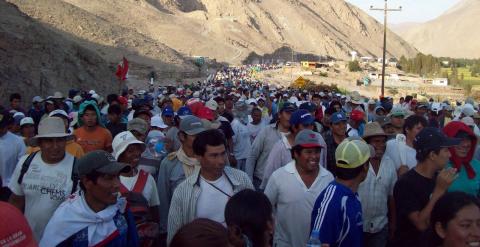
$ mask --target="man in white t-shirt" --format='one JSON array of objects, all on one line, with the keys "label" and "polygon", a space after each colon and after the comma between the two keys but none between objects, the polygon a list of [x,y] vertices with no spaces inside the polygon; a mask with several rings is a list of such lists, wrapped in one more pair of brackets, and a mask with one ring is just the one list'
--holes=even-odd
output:
[{"label": "man in white t-shirt", "polygon": [[274,245],[280,247],[301,246],[305,246],[309,238],[310,230],[311,211],[318,196],[334,178],[332,174],[320,165],[321,151],[324,147],[320,145],[321,142],[319,134],[308,129],[300,131],[296,136],[292,150],[293,160],[284,166],[276,170],[269,179],[265,189],[265,194],[276,209],[275,220],[276,224],[275,228]]},{"label": "man in white t-shirt", "polygon": [[245,171],[245,164],[249,154],[251,148],[250,131],[248,127],[248,105],[244,102],[240,101],[235,104],[233,112],[234,114],[234,119],[231,124],[233,132],[234,132],[233,141],[234,146],[233,153],[237,162],[237,166],[240,170]]},{"label": "man in white t-shirt", "polygon": [[168,218],[168,227],[167,244],[171,241],[176,232],[183,226],[198,218],[206,218],[216,221],[225,225],[224,211],[227,202],[231,196],[244,189],[254,189],[253,185],[247,174],[239,170],[226,166],[227,158],[225,138],[222,132],[216,129],[210,129],[202,132],[198,134],[193,142],[193,149],[200,164],[200,168],[195,168],[193,174],[180,184],[173,193]]},{"label": "man in white t-shirt", "polygon": [[126,173],[122,173],[120,176],[121,187],[120,192],[124,195],[130,192],[141,193],[148,203],[150,220],[159,223],[159,207],[160,203],[156,183],[153,177],[147,172],[138,168],[140,158],[146,147],[144,143],[140,141],[129,131],[125,131],[118,134],[113,140],[112,144],[114,157],[119,162],[127,164],[132,168]]},{"label": "man in white t-shirt", "polygon": [[31,140],[40,146],[40,151],[23,157],[19,161],[15,169],[10,182],[9,187],[12,192],[9,202],[24,212],[24,213],[37,241],[41,239],[45,227],[51,217],[56,209],[76,188],[74,181],[77,179],[73,171],[74,161],[74,157],[65,152],[66,141],[71,135],[66,133],[64,123],[62,119],[55,117],[47,117],[40,122],[38,130],[38,135]]}]

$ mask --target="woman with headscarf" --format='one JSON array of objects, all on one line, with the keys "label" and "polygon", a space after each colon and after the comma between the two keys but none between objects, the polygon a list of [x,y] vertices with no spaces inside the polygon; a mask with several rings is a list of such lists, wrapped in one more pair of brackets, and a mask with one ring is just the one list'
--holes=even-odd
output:
[{"label": "woman with headscarf", "polygon": [[454,121],[449,123],[443,128],[443,132],[449,137],[459,138],[463,141],[457,146],[449,148],[450,154],[451,152],[450,162],[448,166],[456,168],[458,172],[458,176],[451,185],[447,191],[461,191],[475,196],[479,196],[480,190],[480,162],[473,157],[477,143],[477,139],[472,130],[465,123],[458,121]]}]

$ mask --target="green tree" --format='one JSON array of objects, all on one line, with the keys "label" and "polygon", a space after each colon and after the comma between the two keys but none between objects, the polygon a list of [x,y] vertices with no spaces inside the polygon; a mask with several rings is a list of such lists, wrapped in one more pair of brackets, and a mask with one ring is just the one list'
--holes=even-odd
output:
[{"label": "green tree", "polygon": [[359,62],[355,60],[356,61],[352,61],[348,63],[348,68],[350,72],[355,72],[362,71],[362,67],[361,69]]}]

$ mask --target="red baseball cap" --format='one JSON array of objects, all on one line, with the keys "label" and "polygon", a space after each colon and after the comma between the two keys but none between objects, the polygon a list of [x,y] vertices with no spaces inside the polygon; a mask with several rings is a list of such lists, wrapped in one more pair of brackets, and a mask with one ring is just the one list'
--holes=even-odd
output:
[{"label": "red baseball cap", "polygon": [[200,108],[199,109],[197,112],[197,117],[201,119],[205,119],[210,121],[214,120],[215,117],[213,111],[207,107],[204,106]]},{"label": "red baseball cap", "polygon": [[118,102],[123,105],[128,105],[128,99],[122,96],[119,96],[118,98]]},{"label": "red baseball cap", "polygon": [[350,118],[355,121],[360,121],[364,119],[364,113],[362,111],[358,110],[353,110],[350,115]]},{"label": "red baseball cap", "polygon": [[37,247],[38,245],[35,240],[31,229],[29,226],[27,221],[21,212],[17,208],[10,204],[4,202],[0,202],[0,225],[3,227],[0,227],[0,246],[21,247]]}]

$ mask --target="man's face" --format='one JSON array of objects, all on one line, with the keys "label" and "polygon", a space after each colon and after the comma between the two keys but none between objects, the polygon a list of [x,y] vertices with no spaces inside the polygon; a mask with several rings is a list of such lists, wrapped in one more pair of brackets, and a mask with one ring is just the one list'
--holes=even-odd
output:
[{"label": "man's face", "polygon": [[96,111],[87,109],[82,116],[82,120],[87,127],[93,127],[97,125],[97,118]]},{"label": "man's face", "polygon": [[312,103],[314,103],[318,108],[321,104],[321,99],[317,97],[313,97],[315,98],[312,98]]},{"label": "man's face", "polygon": [[259,100],[258,102],[258,106],[261,108],[263,108],[265,106],[265,102],[263,100]]},{"label": "man's face", "polygon": [[211,174],[220,174],[223,172],[226,162],[227,159],[225,146],[224,145],[214,146],[207,145],[205,154],[202,156],[197,156],[197,158],[200,162],[202,170],[207,172]]},{"label": "man's face", "polygon": [[224,112],[225,108],[225,102],[220,101],[219,103],[218,101],[218,106],[217,111],[221,114]]},{"label": "man's face", "polygon": [[289,122],[292,112],[286,111],[282,111],[279,115],[279,122],[283,127],[288,128],[290,127],[290,123]]},{"label": "man's face", "polygon": [[415,110],[415,114],[419,116],[424,116],[427,111],[428,110],[424,107],[419,107]]},{"label": "man's face", "polygon": [[129,131],[133,134],[131,135],[134,135],[136,139],[140,141],[145,142],[146,136],[146,135],[136,130],[131,130]]},{"label": "man's face", "polygon": [[139,144],[132,144],[127,147],[127,148],[119,157],[119,162],[125,163],[130,165],[133,168],[137,166],[138,166],[141,155],[145,149],[143,145]]},{"label": "man's face", "polygon": [[115,204],[117,201],[118,194],[120,190],[120,180],[119,175],[113,175],[105,174],[105,175],[98,177],[96,182],[90,180],[86,178],[82,178],[82,182],[85,186],[87,193],[91,199],[95,201],[96,204],[100,204],[106,207]]},{"label": "man's face", "polygon": [[375,104],[369,104],[368,107],[369,112],[370,111],[374,111],[375,107]]},{"label": "man's face", "polygon": [[260,111],[253,111],[251,117],[252,115],[252,123],[255,125],[259,124],[261,122],[262,114]]},{"label": "man's face", "polygon": [[233,109],[234,105],[233,101],[231,100],[227,100],[225,103],[225,108],[231,110]]},{"label": "man's face", "polygon": [[419,123],[415,125],[414,125],[412,129],[406,129],[407,138],[408,137],[412,138],[411,139],[415,138],[415,136],[425,127],[421,124]]},{"label": "man's face", "polygon": [[20,99],[15,99],[17,98],[11,100],[13,101],[9,102],[11,103],[11,108],[15,109],[19,108],[21,101]]},{"label": "man's face", "polygon": [[[182,133],[183,138],[180,139],[181,143],[182,141],[182,146],[186,147],[187,148],[192,149],[193,147],[193,141],[195,140],[196,136],[197,135],[189,135],[185,133]],[[180,132],[179,134],[181,134]]]},{"label": "man's face", "polygon": [[379,160],[381,160],[385,152],[386,146],[386,137],[384,136],[374,136],[369,138],[369,144],[373,146],[375,151],[375,158]]},{"label": "man's face", "polygon": [[445,167],[449,161],[451,155],[448,149],[449,148],[441,148],[438,154],[437,154],[433,152],[431,153],[433,160],[433,161],[437,166],[439,170],[445,168]]},{"label": "man's face", "polygon": [[309,172],[315,171],[319,169],[319,165],[321,150],[321,148],[305,148],[300,151],[300,153],[294,152],[296,163],[302,170]]},{"label": "man's face", "polygon": [[66,139],[67,138],[41,138],[39,141],[39,145],[43,155],[47,158],[48,161],[59,162],[63,159],[65,155]]},{"label": "man's face", "polygon": [[346,134],[346,123],[345,121],[341,121],[337,123],[332,123],[331,126],[332,132],[334,135],[341,136],[345,136]]},{"label": "man's face", "polygon": [[404,123],[405,121],[403,116],[392,116],[391,119],[391,124],[396,128],[403,128]]},{"label": "man's face", "polygon": [[33,107],[36,109],[40,109],[41,108],[41,104],[37,102],[35,102],[34,104],[33,102]]},{"label": "man's face", "polygon": [[174,117],[172,116],[163,116],[162,114],[162,118],[165,124],[169,126],[173,126],[174,124]]},{"label": "man's face", "polygon": [[112,123],[116,123],[119,122],[120,118],[120,116],[116,114],[112,113],[111,113],[107,115],[108,120]]},{"label": "man's face", "polygon": [[29,124],[22,126],[21,131],[22,136],[27,138],[31,138],[31,137],[35,136],[35,126],[30,124]]}]

